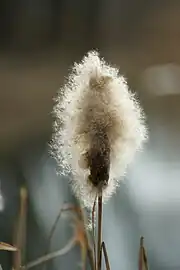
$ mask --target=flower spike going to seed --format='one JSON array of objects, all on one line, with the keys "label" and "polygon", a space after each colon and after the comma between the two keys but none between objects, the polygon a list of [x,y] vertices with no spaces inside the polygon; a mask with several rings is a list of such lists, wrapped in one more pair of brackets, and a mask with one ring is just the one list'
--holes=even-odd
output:
[{"label": "flower spike going to seed", "polygon": [[54,132],[51,144],[53,154],[57,160],[60,167],[61,174],[68,175],[71,179],[72,186],[75,194],[87,207],[92,207],[95,198],[98,190],[102,189],[103,202],[105,202],[112,194],[122,178],[126,170],[127,166],[131,161],[136,151],[140,149],[147,136],[143,112],[134,94],[131,93],[123,76],[119,75],[119,71],[105,62],[96,51],[90,51],[79,64],[75,63],[64,87],[59,91],[54,108],[54,114],[55,118],[54,127]]}]

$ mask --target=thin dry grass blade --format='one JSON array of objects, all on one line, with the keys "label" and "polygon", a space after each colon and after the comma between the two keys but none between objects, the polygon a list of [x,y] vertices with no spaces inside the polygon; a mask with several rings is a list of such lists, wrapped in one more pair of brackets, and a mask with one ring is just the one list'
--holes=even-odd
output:
[{"label": "thin dry grass blade", "polygon": [[[46,251],[44,255],[47,255],[48,254],[50,250],[50,246],[52,238],[57,226],[59,221],[61,217],[62,211],[62,206],[57,216],[50,232],[48,239],[48,243]],[[47,265],[45,263],[44,270],[45,270]]]},{"label": "thin dry grass blade", "polygon": [[110,270],[110,266],[107,252],[106,247],[104,242],[102,242],[102,249],[104,256],[106,268],[106,270]]},{"label": "thin dry grass blade", "polygon": [[74,228],[75,228],[74,232],[74,236],[76,243],[80,245],[81,253],[81,259],[82,269],[85,270],[86,268],[87,250],[87,244],[85,235],[84,224],[77,213],[75,212],[71,212],[71,217],[74,221],[73,225],[75,225]]},{"label": "thin dry grass blade", "polygon": [[0,250],[13,251],[17,251],[18,250],[17,247],[11,245],[3,242],[0,242]]},{"label": "thin dry grass blade", "polygon": [[97,269],[95,267],[95,262],[92,249],[90,245],[88,240],[88,236],[87,232],[85,228],[85,219],[83,215],[83,210],[79,207],[71,204],[67,204],[63,207],[63,211],[72,211],[76,213],[80,219],[83,225],[84,237],[85,245],[86,243],[87,253],[91,269],[93,270]]},{"label": "thin dry grass blade", "polygon": [[149,269],[148,266],[147,256],[146,251],[144,247],[144,238],[142,237],[140,238],[140,242],[139,257],[139,270],[147,270]]},{"label": "thin dry grass blade", "polygon": [[95,263],[92,250],[88,244],[88,250],[87,251],[89,260],[90,266],[92,270],[96,270],[95,267]]},{"label": "thin dry grass blade", "polygon": [[102,192],[100,192],[98,196],[98,230],[97,247],[97,265],[98,263],[97,268],[99,270],[101,270],[101,251],[102,235]]},{"label": "thin dry grass blade", "polygon": [[54,223],[50,232],[49,238],[48,241],[49,246],[50,244],[50,243],[52,239],[54,233],[56,229],[58,223],[60,219],[62,211],[62,208],[61,208]]},{"label": "thin dry grass blade", "polygon": [[93,255],[92,251],[88,243],[88,239],[84,224],[84,220],[82,212],[80,208],[76,206],[70,204],[66,204],[60,211],[56,219],[51,231],[49,239],[51,240],[56,227],[61,215],[62,211],[72,211],[76,213],[77,217],[75,215],[74,218],[76,222],[77,220],[75,235],[63,249],[47,254],[29,263],[25,266],[24,265],[21,269],[26,270],[24,269],[29,269],[41,264],[53,259],[53,258],[64,255],[72,249],[76,244],[76,243],[80,243],[81,247],[83,266],[85,270],[85,257],[88,255],[91,267],[92,270],[95,270],[94,266]]},{"label": "thin dry grass blade", "polygon": [[61,209],[56,219],[53,227],[52,228],[50,235],[50,241],[52,237],[56,227],[61,215],[62,211],[68,211],[68,210],[72,211],[76,214],[72,216],[75,222],[75,233],[73,237],[67,245],[62,249],[45,255],[32,262],[28,263],[23,269],[29,269],[38,265],[46,262],[58,256],[64,255],[65,254],[71,250],[75,245],[75,244],[79,243],[81,247],[81,253],[82,257],[83,269],[85,270],[86,266],[87,248],[86,234],[84,228],[84,224],[82,220],[79,216],[80,210],[75,207],[71,205],[70,206],[66,205],[65,207]]},{"label": "thin dry grass blade", "polygon": [[18,251],[14,254],[13,263],[13,269],[18,270],[22,267],[21,266],[25,261],[25,256],[26,238],[26,227],[27,209],[27,190],[25,187],[21,187],[20,192],[20,207],[18,219],[17,224],[14,235],[15,241],[15,246],[19,247],[18,248]]},{"label": "thin dry grass blade", "polygon": [[68,252],[74,247],[76,243],[76,239],[73,237],[68,243],[65,247],[60,250],[58,250],[43,256],[33,261],[28,263],[27,265],[22,267],[22,270],[26,270],[34,267],[50,260],[54,259],[56,257],[64,255]]}]

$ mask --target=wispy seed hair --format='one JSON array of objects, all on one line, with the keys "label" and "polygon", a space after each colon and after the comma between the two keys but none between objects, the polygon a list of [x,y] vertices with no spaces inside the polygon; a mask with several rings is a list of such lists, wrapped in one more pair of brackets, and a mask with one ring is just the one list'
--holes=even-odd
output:
[{"label": "wispy seed hair", "polygon": [[[83,59],[80,63],[75,63],[64,87],[59,91],[53,111],[55,116],[54,131],[52,142],[52,151],[60,167],[60,173],[70,177],[73,190],[76,196],[88,207],[92,207],[94,199],[97,193],[97,188],[88,179],[90,171],[87,161],[86,154],[92,146],[101,150],[103,147],[103,138],[107,137],[110,145],[110,171],[108,184],[103,191],[103,201],[105,201],[112,195],[126,171],[127,166],[132,160],[136,151],[142,149],[142,144],[147,138],[147,130],[145,124],[144,114],[134,94],[129,90],[126,82],[123,76],[119,75],[119,71],[105,62],[104,59],[100,59],[99,54],[95,51],[90,51]],[[101,136],[97,135],[101,133]]]}]

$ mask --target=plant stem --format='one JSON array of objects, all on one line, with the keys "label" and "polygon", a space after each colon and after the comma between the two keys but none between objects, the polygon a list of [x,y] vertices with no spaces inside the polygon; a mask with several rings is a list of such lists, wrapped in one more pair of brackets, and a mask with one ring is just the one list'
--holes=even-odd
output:
[{"label": "plant stem", "polygon": [[[52,238],[57,226],[59,221],[61,217],[62,211],[62,206],[57,216],[50,232],[50,234],[48,238],[48,243],[46,251],[44,255],[47,255],[49,252]],[[44,269],[45,270],[46,270],[47,266],[47,264],[45,264]]]},{"label": "plant stem", "polygon": [[140,242],[139,257],[139,270],[146,270],[150,269],[148,267],[147,256],[146,251],[144,247],[144,238],[142,237],[140,238]]},{"label": "plant stem", "polygon": [[101,190],[98,196],[98,231],[97,248],[97,270],[101,270],[101,251],[102,235],[102,192]]},{"label": "plant stem", "polygon": [[27,190],[25,187],[21,187],[20,192],[20,208],[17,221],[15,233],[15,246],[17,246],[18,250],[14,255],[13,260],[13,267],[15,270],[19,270],[20,269],[22,264],[25,262],[25,258],[26,236],[26,232],[27,206]]},{"label": "plant stem", "polygon": [[95,217],[94,219],[96,208],[96,203],[97,197],[96,195],[94,202],[92,210],[92,232],[93,236],[92,239],[93,237],[93,242],[94,256],[94,260],[95,270],[96,270],[97,266],[96,257],[96,249],[95,234]]},{"label": "plant stem", "polygon": [[106,247],[104,242],[102,242],[102,250],[104,254],[106,269],[106,270],[110,270],[110,266],[107,252]]}]

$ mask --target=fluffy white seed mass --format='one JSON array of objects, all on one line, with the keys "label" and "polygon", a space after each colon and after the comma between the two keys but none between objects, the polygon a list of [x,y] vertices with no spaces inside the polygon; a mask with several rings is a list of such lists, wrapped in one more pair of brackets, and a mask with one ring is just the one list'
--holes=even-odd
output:
[{"label": "fluffy white seed mass", "polygon": [[90,169],[87,162],[86,153],[92,148],[96,148],[102,150],[105,145],[105,140],[108,139],[110,150],[110,167],[108,184],[103,190],[103,201],[105,202],[112,194],[122,178],[126,170],[127,166],[132,160],[136,151],[141,149],[142,143],[147,139],[147,133],[144,121],[144,115],[134,95],[129,90],[126,82],[123,76],[119,75],[119,70],[111,66],[101,59],[96,51],[90,51],[79,64],[75,63],[69,76],[66,84],[59,92],[54,109],[55,120],[54,127],[54,133],[52,141],[52,151],[60,167],[60,173],[70,177],[73,190],[76,196],[88,207],[92,207],[93,202],[97,193],[97,188],[87,179],[90,173]]}]

